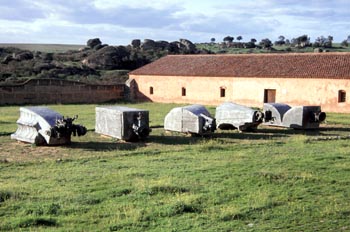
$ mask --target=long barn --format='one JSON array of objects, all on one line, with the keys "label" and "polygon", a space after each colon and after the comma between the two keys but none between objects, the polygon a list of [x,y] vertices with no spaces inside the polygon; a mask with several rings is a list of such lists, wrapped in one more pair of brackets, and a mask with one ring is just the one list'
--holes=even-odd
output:
[{"label": "long barn", "polygon": [[262,107],[263,103],[274,102],[286,103],[292,106],[299,105],[321,105],[323,111],[330,112],[342,112],[350,113],[349,100],[347,94],[350,90],[350,53],[280,53],[276,54],[252,54],[218,55],[169,55],[129,73],[132,95],[139,100],[148,100],[156,102],[193,103],[212,105],[217,105],[223,102],[228,101],[255,107]]}]

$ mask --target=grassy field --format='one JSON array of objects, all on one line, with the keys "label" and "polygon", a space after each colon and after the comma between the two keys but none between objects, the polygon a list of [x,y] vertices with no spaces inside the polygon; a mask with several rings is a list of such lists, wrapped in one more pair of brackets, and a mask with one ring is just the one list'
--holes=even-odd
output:
[{"label": "grassy field", "polygon": [[66,52],[70,50],[78,50],[86,45],[79,45],[59,44],[27,44],[17,43],[19,44],[13,43],[0,43],[0,47],[13,47],[25,50],[33,51],[37,51],[51,53],[57,53]]},{"label": "grassy field", "polygon": [[[256,133],[239,133],[235,131],[217,131],[211,138],[191,137],[174,133],[167,133],[161,128],[164,116],[175,104],[144,103],[131,106],[150,110],[152,133],[146,142],[128,143],[94,134],[95,105],[56,105],[48,106],[65,115],[79,114],[78,123],[88,126],[88,134],[83,137],[73,137],[71,146],[55,147],[39,147],[10,140],[10,134],[16,130],[16,121],[19,115],[19,106],[0,107],[0,230],[5,231],[223,231],[350,231],[350,142],[346,139],[350,130],[350,114],[328,114],[327,121],[320,130],[307,132],[295,130],[259,127]],[[214,112],[215,108],[210,106],[209,111]]]},{"label": "grassy field", "polygon": [[[66,52],[70,50],[78,50],[86,45],[80,45],[58,44],[22,44],[0,43],[0,47],[14,47],[25,50],[35,51],[56,53],[57,52]],[[195,45],[199,49],[205,49],[211,51],[215,53],[219,53],[225,51],[225,53],[271,53],[271,51],[264,49],[256,49],[234,48],[224,48],[226,49],[221,48],[219,43],[211,44],[200,43]],[[273,46],[275,52],[284,51],[284,53],[287,48],[291,48],[291,52],[314,52],[314,47],[308,47],[300,49],[287,46]],[[334,43],[332,48],[326,49],[331,52],[350,52],[350,47],[343,47],[338,43]]]},{"label": "grassy field", "polygon": [[[289,46],[273,46],[274,51],[266,50],[267,49],[247,48],[221,48],[220,44],[218,43],[214,43],[216,44],[196,44],[197,48],[201,49],[205,49],[211,51],[215,53],[220,53],[222,52],[232,54],[236,54],[257,53],[261,53],[282,52],[286,52],[286,49],[291,49],[289,52],[303,53],[308,52],[314,52],[314,47],[296,48]],[[350,52],[350,47],[343,47],[338,43],[334,43],[332,48],[322,49],[331,52]]]}]

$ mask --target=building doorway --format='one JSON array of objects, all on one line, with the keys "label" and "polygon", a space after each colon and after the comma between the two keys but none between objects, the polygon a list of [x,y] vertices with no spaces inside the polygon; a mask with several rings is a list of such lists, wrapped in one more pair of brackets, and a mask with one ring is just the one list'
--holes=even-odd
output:
[{"label": "building doorway", "polygon": [[264,103],[275,103],[276,97],[276,90],[274,89],[265,89],[264,92]]}]

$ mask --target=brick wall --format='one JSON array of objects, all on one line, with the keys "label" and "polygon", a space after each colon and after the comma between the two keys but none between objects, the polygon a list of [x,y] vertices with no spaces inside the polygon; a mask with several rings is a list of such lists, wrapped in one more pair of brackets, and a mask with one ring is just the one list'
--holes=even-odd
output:
[{"label": "brick wall", "polygon": [[89,103],[100,103],[124,99],[125,84],[109,85],[93,85],[72,81],[52,79],[32,79],[22,84],[14,85],[0,85],[0,105],[19,104],[44,104]]}]

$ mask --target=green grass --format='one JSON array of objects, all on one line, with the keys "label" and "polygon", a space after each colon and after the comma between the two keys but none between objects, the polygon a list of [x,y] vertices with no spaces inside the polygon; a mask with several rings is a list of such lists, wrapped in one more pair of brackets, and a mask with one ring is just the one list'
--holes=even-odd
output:
[{"label": "green grass", "polygon": [[[50,52],[54,53],[61,52],[66,52],[70,50],[78,50],[86,45],[80,45],[58,44],[18,44],[4,43],[0,43],[0,47],[14,47],[25,50],[45,52]],[[221,51],[225,51],[225,53],[270,53],[270,50],[260,49],[256,49],[234,48],[228,48],[222,49],[219,43],[209,44],[201,43],[196,44],[198,49],[206,49],[213,52],[217,53]],[[350,47],[343,47],[338,43],[334,43],[332,48],[327,49],[328,51],[333,52],[350,52]],[[292,52],[313,52],[315,48],[307,47],[302,49],[292,48]],[[272,46],[277,51],[283,51],[287,48],[290,48],[290,46]]]},{"label": "green grass", "polygon": [[[48,106],[65,115],[79,114],[78,123],[88,126],[88,134],[83,137],[73,137],[71,146],[55,147],[39,147],[10,140],[10,134],[16,130],[16,121],[19,115],[18,107],[0,107],[0,230],[6,231],[209,231],[349,231],[350,203],[350,145],[349,140],[335,140],[317,141],[316,138],[348,135],[350,118],[349,114],[328,114],[327,124],[322,125],[321,130],[308,132],[295,130],[261,127],[254,133],[239,133],[235,131],[217,131],[211,138],[191,137],[175,133],[167,133],[162,128],[164,115],[176,104],[143,103],[124,105],[150,110],[152,133],[146,142],[128,143],[94,134],[95,105],[54,105]],[[210,106],[210,111],[214,112],[215,108]]]},{"label": "green grass", "polygon": [[9,43],[0,43],[0,47],[13,47],[25,50],[33,51],[37,51],[51,53],[55,53],[66,52],[70,50],[78,50],[86,45],[79,45],[59,44],[35,44]]},{"label": "green grass", "polygon": [[[205,49],[211,51],[215,53],[219,53],[222,52],[230,54],[237,54],[256,53],[271,53],[272,51],[264,49],[252,48],[221,48],[220,43],[216,43],[212,44],[208,43],[206,44],[202,43],[204,44],[196,44],[197,48],[201,49]],[[301,52],[305,53],[306,52],[314,52],[314,48],[312,47],[300,48],[296,48],[289,46],[284,46],[286,45],[282,46],[274,46],[272,47],[276,50],[272,52],[286,52],[286,49],[289,48],[292,50],[288,52],[297,52],[297,53]],[[339,44],[338,43],[334,43],[332,48],[323,49],[323,50],[327,50],[330,52],[350,52],[350,47],[343,47]]]}]

